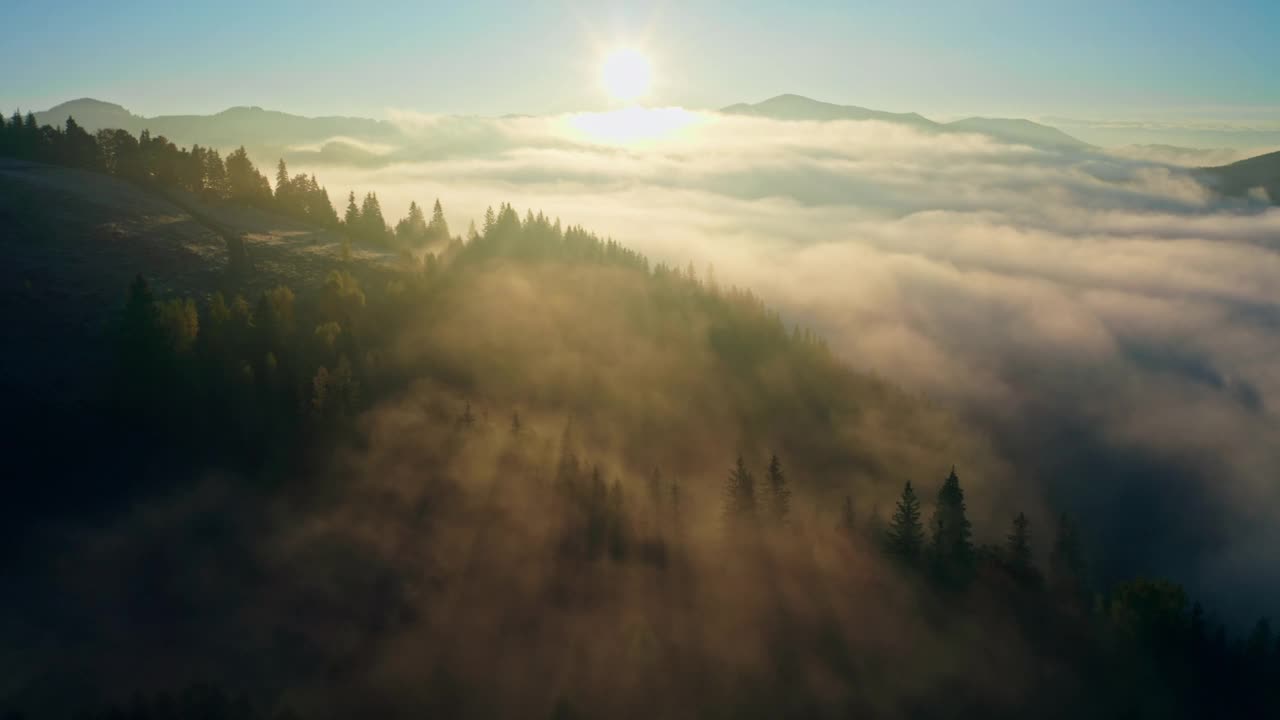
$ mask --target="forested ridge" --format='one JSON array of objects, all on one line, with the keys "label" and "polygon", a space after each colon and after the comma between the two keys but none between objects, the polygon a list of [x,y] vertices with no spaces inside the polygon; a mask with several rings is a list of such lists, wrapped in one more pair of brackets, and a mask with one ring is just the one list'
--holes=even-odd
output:
[{"label": "forested ridge", "polygon": [[111,329],[111,380],[88,405],[121,448],[94,477],[43,478],[55,497],[90,493],[111,509],[89,519],[51,509],[50,551],[32,552],[12,575],[31,585],[14,623],[0,706],[14,717],[166,718],[171,717],[1266,717],[1280,711],[1280,642],[1264,618],[1246,633],[1232,632],[1174,582],[1148,578],[1100,588],[1088,572],[1093,548],[1067,512],[1009,503],[1015,481],[980,440],[916,397],[845,367],[814,333],[787,324],[749,291],[719,284],[713,273],[661,264],[579,227],[501,204],[463,237],[452,237],[438,200],[429,220],[416,204],[393,231],[371,193],[339,218],[317,178],[278,171],[274,190],[245,154],[176,148],[162,138],[35,125],[17,114],[0,129],[0,153],[85,168],[222,202],[245,203],[342,230],[356,242],[415,250],[375,285],[358,280],[350,254],[336,261],[316,291],[279,285],[259,295],[158,296],[140,267]]}]

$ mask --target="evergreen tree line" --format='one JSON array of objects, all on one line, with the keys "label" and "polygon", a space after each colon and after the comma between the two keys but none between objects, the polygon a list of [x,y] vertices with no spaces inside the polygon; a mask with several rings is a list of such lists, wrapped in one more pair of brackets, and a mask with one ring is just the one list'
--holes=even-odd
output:
[{"label": "evergreen tree line", "polygon": [[[787,347],[829,358],[829,351],[817,335],[798,327],[788,332],[779,316],[749,291],[702,281],[691,265],[681,271],[661,262],[651,268],[646,257],[577,226],[562,227],[559,221],[529,211],[524,220],[505,202],[479,232],[472,227],[468,243],[456,238],[441,251],[412,258],[382,284],[368,290],[348,268],[331,270],[319,292],[301,297],[285,284],[252,298],[216,293],[201,302],[189,297],[158,299],[140,274],[130,286],[118,331],[118,366],[110,408],[127,409],[126,420],[174,434],[167,446],[206,457],[233,457],[250,464],[288,456],[299,443],[351,417],[371,403],[404,388],[405,379],[378,372],[378,359],[418,309],[430,305],[437,294],[448,290],[445,280],[500,256],[531,262],[555,260],[613,266],[640,273],[672,300],[710,307],[725,319],[720,335],[731,360],[750,349]],[[448,228],[437,202],[433,224]],[[192,417],[189,407],[210,409]]]},{"label": "evergreen tree line", "polygon": [[339,230],[353,239],[383,247],[416,247],[451,238],[441,205],[437,199],[429,221],[416,202],[411,203],[408,215],[392,229],[384,218],[376,193],[368,193],[358,206],[352,191],[344,217],[339,218],[326,189],[314,175],[290,174],[284,159],[278,161],[274,188],[249,158],[243,145],[223,158],[217,150],[193,144],[190,149],[180,148],[163,136],[154,136],[146,129],[136,137],[121,129],[101,129],[95,135],[86,131],[70,116],[63,127],[39,126],[33,113],[23,116],[17,111],[8,120],[0,116],[0,156],[67,166],[104,173],[151,187],[184,190],[209,200],[234,202],[277,212],[320,227]]}]

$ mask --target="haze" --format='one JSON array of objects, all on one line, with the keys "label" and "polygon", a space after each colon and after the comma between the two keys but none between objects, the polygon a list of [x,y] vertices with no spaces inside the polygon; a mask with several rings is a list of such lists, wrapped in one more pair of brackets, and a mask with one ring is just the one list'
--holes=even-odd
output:
[{"label": "haze", "polygon": [[207,4],[12,3],[1,10],[0,241],[9,348],[2,361],[10,455],[0,576],[16,580],[0,602],[0,717],[1010,717],[1266,717],[1280,707],[1280,562],[1280,80],[1279,9],[1269,2],[979,3],[545,3]]}]

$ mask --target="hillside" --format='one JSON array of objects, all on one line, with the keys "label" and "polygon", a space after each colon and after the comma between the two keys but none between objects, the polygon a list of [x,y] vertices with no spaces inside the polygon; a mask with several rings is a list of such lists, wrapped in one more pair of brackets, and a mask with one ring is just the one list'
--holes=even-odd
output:
[{"label": "hillside", "polygon": [[973,117],[945,124],[944,127],[950,130],[986,134],[1004,141],[1038,147],[1072,149],[1085,149],[1091,146],[1055,128],[1023,119],[991,118]]},{"label": "hillside", "polygon": [[1274,204],[1280,204],[1280,151],[1238,161],[1224,166],[1201,168],[1196,173],[1225,195],[1244,196],[1254,192],[1265,192],[1267,200]]},{"label": "hillside", "polygon": [[0,233],[9,262],[1,278],[12,338],[3,386],[11,481],[0,521],[9,591],[0,602],[0,709],[35,718],[540,717],[1025,717],[1092,717],[1135,704],[1165,710],[1213,699],[1242,717],[1261,716],[1275,695],[1256,630],[1246,646],[1208,646],[1202,608],[1189,613],[1186,591],[1165,580],[1132,580],[1097,595],[1075,520],[1057,513],[972,429],[928,401],[844,364],[817,335],[782,318],[759,297],[669,260],[654,260],[581,227],[499,203],[465,239],[451,236],[440,204],[389,227],[372,192],[338,219],[316,179],[281,171],[274,190],[241,151],[226,158],[111,133],[101,142],[75,130],[8,128],[5,150],[95,168],[96,172],[7,159],[0,167]]},{"label": "hillside", "polygon": [[[474,687],[488,663],[439,640],[458,621],[481,628],[517,623],[537,606],[548,615],[521,663],[556,665],[554,636],[576,632],[591,616],[633,612],[659,601],[651,589],[617,597],[616,589],[660,572],[693,573],[719,543],[723,476],[738,455],[757,473],[776,453],[795,488],[795,521],[830,533],[846,495],[867,521],[911,478],[937,476],[951,461],[968,470],[975,517],[998,505],[1001,469],[981,442],[940,412],[879,381],[846,370],[810,333],[789,330],[749,292],[712,285],[576,229],[504,206],[481,235],[446,258],[393,269],[368,258],[343,262],[327,236],[270,214],[183,198],[185,204],[247,234],[254,265],[245,278],[229,271],[220,236],[162,197],[110,177],[26,163],[3,165],[5,252],[24,261],[6,268],[4,291],[22,310],[6,321],[19,337],[5,374],[11,413],[29,423],[13,462],[43,469],[44,483],[24,489],[6,527],[74,527],[17,556],[24,612],[0,623],[23,662],[1,666],[22,707],[54,708],[112,694],[118,677],[147,692],[183,682],[185,661],[158,668],[150,660],[172,636],[185,637],[181,653],[220,686],[290,686],[293,703],[315,714],[330,700],[392,710],[365,697],[382,672],[342,647],[314,648],[348,612],[369,613],[373,624],[350,627],[355,643],[387,646],[378,665],[400,674],[416,665],[392,646],[422,642],[457,681]],[[73,638],[76,617],[125,600],[115,592],[134,586],[165,587],[154,599],[166,620],[105,619],[92,636]],[[493,711],[530,702],[551,710],[558,697],[514,678],[500,697],[466,696]],[[176,552],[197,541],[212,557],[184,568],[130,561],[157,541]],[[668,647],[662,654],[708,668],[733,642],[720,635],[702,649]],[[706,614],[730,585],[706,593],[686,589],[682,624]],[[591,699],[599,686],[572,672],[559,692],[606,708],[626,697]],[[274,625],[299,641],[255,650],[257,632]],[[70,433],[81,439],[74,458],[51,462],[52,442]],[[385,703],[433,702],[444,679]],[[373,528],[410,542],[401,553],[367,542]],[[307,587],[316,571],[343,584],[341,594]],[[607,645],[591,645],[601,663],[627,662]],[[84,593],[100,571],[116,574],[117,583]],[[22,627],[42,628],[57,640],[38,646]],[[683,549],[657,528],[678,521]],[[739,610],[765,622],[770,601]],[[304,669],[312,661],[330,668],[323,683]],[[71,499],[93,498],[90,524]],[[343,529],[312,536],[306,528],[338,522]],[[302,602],[316,609],[299,618],[282,609]],[[324,689],[335,677],[353,689],[335,694]],[[133,638],[123,651],[108,639],[121,632]],[[244,592],[272,600],[251,610]],[[698,702],[722,704],[723,688]],[[76,666],[60,650],[75,642]],[[275,486],[283,506],[261,494]],[[509,581],[522,589],[491,594]],[[269,612],[265,627],[249,616]]]},{"label": "hillside", "polygon": [[[0,158],[0,247],[9,259],[0,270],[0,287],[8,316],[6,326],[12,342],[0,363],[5,393],[16,412],[5,420],[20,463],[40,457],[50,477],[77,471],[88,456],[52,452],[64,432],[77,428],[89,439],[102,430],[94,399],[100,389],[111,382],[112,334],[130,280],[141,272],[149,278],[158,293],[207,299],[217,292],[252,296],[284,282],[301,290],[318,288],[340,255],[340,236],[275,214],[232,204],[206,202],[179,190],[162,192],[98,173]],[[373,284],[394,257],[379,250],[356,249],[350,266],[355,275]],[[251,266],[232,271],[226,233],[245,243]],[[39,495],[50,488],[31,487]]]}]

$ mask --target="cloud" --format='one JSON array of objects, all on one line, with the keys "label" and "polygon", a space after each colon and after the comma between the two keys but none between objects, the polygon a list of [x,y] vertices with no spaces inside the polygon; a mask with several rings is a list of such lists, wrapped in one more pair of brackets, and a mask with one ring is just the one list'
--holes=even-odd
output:
[{"label": "cloud", "polygon": [[750,286],[789,317],[815,325],[850,363],[945,402],[988,432],[1027,483],[1041,484],[1062,509],[1082,512],[1098,543],[1109,543],[1098,568],[1103,576],[1164,571],[1215,597],[1230,612],[1255,612],[1280,589],[1280,571],[1257,560],[1256,544],[1280,540],[1271,519],[1279,510],[1276,410],[1280,407],[1280,312],[1279,211],[1257,198],[1228,200],[1217,197],[1179,167],[1142,153],[1048,152],[968,134],[934,134],[880,122],[786,122],[669,110],[656,117],[659,132],[645,132],[643,117],[612,131],[607,116],[484,120],[392,115],[410,141],[378,167],[321,169],[329,188],[375,189],[394,215],[413,201],[440,197],[455,226],[503,200],[581,224],[660,259],[713,267],[722,282]]}]

